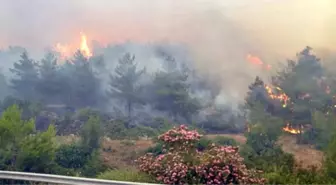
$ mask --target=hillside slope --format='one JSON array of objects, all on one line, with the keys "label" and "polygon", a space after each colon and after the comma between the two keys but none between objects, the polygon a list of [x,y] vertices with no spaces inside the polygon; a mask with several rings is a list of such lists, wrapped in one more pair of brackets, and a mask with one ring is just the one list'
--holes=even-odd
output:
[{"label": "hillside slope", "polygon": [[[143,154],[146,149],[154,145],[153,141],[144,139],[140,140],[112,140],[108,138],[104,138],[103,142],[102,153],[102,157],[104,161],[109,167],[114,168],[121,168],[130,167],[134,166],[134,161],[139,155]],[[285,152],[293,154],[298,165],[304,168],[311,166],[321,167],[323,160],[323,152],[319,151],[315,149],[310,145],[297,145],[295,136],[289,135],[284,135],[280,137],[278,142],[282,147]],[[235,139],[239,143],[243,144],[247,141],[243,134],[221,134],[219,135],[207,135],[206,137],[212,138],[218,136],[223,136]],[[73,142],[77,140],[76,136],[72,135],[70,136],[65,136],[59,137],[59,141],[63,143],[69,143]]]}]

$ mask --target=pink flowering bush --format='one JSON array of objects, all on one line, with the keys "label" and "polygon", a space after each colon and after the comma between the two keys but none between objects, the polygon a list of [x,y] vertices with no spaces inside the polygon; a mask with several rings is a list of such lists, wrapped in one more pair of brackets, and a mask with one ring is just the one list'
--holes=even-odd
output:
[{"label": "pink flowering bush", "polygon": [[265,180],[259,176],[261,172],[247,169],[243,162],[243,158],[238,154],[238,147],[226,146],[217,146],[213,144],[209,149],[202,152],[198,152],[195,145],[201,136],[196,130],[188,130],[187,126],[182,125],[180,127],[176,127],[159,136],[158,139],[164,142],[164,154],[157,156],[149,153],[141,157],[137,160],[140,170],[155,177],[160,182],[167,184],[264,184]]}]

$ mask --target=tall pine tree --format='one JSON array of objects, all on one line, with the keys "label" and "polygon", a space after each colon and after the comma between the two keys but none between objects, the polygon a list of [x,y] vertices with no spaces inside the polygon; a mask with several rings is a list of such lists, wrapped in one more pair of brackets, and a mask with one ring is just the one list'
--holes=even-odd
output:
[{"label": "tall pine tree", "polygon": [[70,84],[69,100],[69,104],[73,106],[78,108],[85,107],[94,107],[98,105],[101,95],[102,97],[101,90],[101,83],[94,72],[89,59],[84,56],[80,51],[77,51],[70,62],[68,62],[64,71],[68,74],[67,78]]},{"label": "tall pine tree", "polygon": [[39,78],[38,72],[37,69],[37,64],[31,59],[29,57],[27,52],[23,52],[20,57],[22,58],[18,61],[19,62],[14,63],[14,68],[9,69],[15,76],[11,81],[11,86],[16,92],[19,97],[24,99],[27,100],[34,100],[38,99],[37,91],[36,89]]},{"label": "tall pine tree", "polygon": [[62,101],[62,96],[65,96],[65,91],[70,87],[68,87],[66,79],[64,77],[60,72],[59,66],[57,64],[57,59],[55,55],[51,53],[47,53],[40,63],[41,63],[39,67],[40,75],[40,79],[37,86],[37,89],[43,98],[44,102],[49,103],[61,103]]},{"label": "tall pine tree", "polygon": [[110,89],[107,94],[112,98],[121,100],[123,104],[124,103],[128,118],[131,122],[132,114],[135,105],[141,105],[144,103],[142,97],[142,86],[140,83],[141,76],[145,73],[145,68],[138,70],[137,67],[137,63],[135,63],[135,56],[130,54],[131,53],[126,53],[119,61],[118,65],[115,69],[115,74],[110,76]]}]

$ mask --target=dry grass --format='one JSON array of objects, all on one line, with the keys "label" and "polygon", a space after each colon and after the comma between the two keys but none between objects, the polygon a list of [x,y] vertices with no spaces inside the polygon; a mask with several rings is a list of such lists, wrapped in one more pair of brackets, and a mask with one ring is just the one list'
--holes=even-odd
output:
[{"label": "dry grass", "polygon": [[[144,139],[140,140],[112,140],[108,138],[104,138],[102,144],[102,157],[105,163],[111,168],[119,168],[117,169],[131,168],[134,164],[134,160],[144,153],[145,150],[154,145],[153,141]],[[323,152],[319,151],[315,149],[310,145],[297,145],[295,136],[285,135],[279,138],[278,143],[282,145],[282,147],[285,152],[293,154],[298,165],[304,168],[311,166],[321,167],[323,159]],[[213,138],[217,136],[223,136],[234,139],[238,142],[242,144],[246,143],[246,138],[241,134],[221,134],[217,135],[208,135],[205,137]],[[68,144],[73,142],[78,141],[78,137],[71,135],[73,136],[61,136],[57,137],[58,142],[61,143]]]},{"label": "dry grass", "polygon": [[102,152],[102,156],[105,164],[106,164],[111,168],[119,168],[117,169],[128,168],[135,165],[134,164],[134,160],[136,160],[139,156],[143,154],[145,150],[152,146],[153,146],[153,142],[150,140],[138,140],[134,141],[128,140],[111,140],[107,138],[105,138],[102,143],[103,147]]},{"label": "dry grass", "polygon": [[72,135],[62,136],[56,136],[56,140],[57,144],[69,144],[79,141],[80,138],[78,136],[71,134]]},{"label": "dry grass", "polygon": [[[293,135],[284,135],[279,138],[278,144],[282,145],[282,149],[286,152],[294,155],[295,160],[297,165],[303,168],[308,168],[312,166],[319,168],[322,166],[323,158],[324,157],[323,152],[317,150],[311,145],[298,145],[296,142],[296,137]],[[238,134],[222,134],[218,135],[209,135],[206,137],[214,138],[212,137],[221,136],[229,137],[234,139],[238,142],[242,144],[246,142],[246,139],[244,135]]]},{"label": "dry grass", "polygon": [[285,152],[293,154],[296,162],[299,166],[303,168],[307,168],[311,166],[315,166],[318,168],[322,167],[323,157],[324,157],[323,152],[317,150],[312,147],[314,146],[308,145],[297,145],[295,136],[285,135],[279,139],[278,143],[282,145],[282,148]]}]

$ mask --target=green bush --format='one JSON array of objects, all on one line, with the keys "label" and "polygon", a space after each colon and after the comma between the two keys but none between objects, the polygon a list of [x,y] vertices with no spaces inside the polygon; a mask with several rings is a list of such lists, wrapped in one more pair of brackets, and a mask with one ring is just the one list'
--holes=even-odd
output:
[{"label": "green bush", "polygon": [[152,128],[144,126],[138,126],[134,127],[128,130],[126,136],[128,138],[139,139],[137,138],[147,136],[150,137],[156,136],[158,135],[158,131]]},{"label": "green bush", "polygon": [[265,178],[268,179],[268,183],[271,184],[333,184],[336,182],[335,181],[327,176],[322,172],[317,170],[316,168],[306,169],[297,169],[293,172],[289,172],[280,167],[281,168],[276,168],[271,172],[265,174]]},{"label": "green bush", "polygon": [[54,126],[50,125],[47,131],[39,133],[26,137],[24,141],[22,141],[18,155],[16,159],[16,165],[18,169],[17,170],[28,172],[43,173],[54,173],[53,169],[55,166],[54,158],[55,160],[55,151],[56,147],[54,141],[56,132]]},{"label": "green bush", "polygon": [[85,163],[86,164],[90,157],[90,153],[87,149],[87,148],[81,145],[76,144],[72,144],[70,145],[61,145],[56,151],[56,156],[55,160],[57,164],[61,166],[61,167],[68,168],[78,169],[84,167]]},{"label": "green bush", "polygon": [[105,129],[105,133],[109,138],[114,139],[123,139],[127,137],[128,133],[127,134],[127,129],[123,120],[115,120],[108,122]]},{"label": "green bush", "polygon": [[246,165],[255,168],[260,169],[266,172],[271,172],[274,167],[280,167],[284,170],[289,171],[287,172],[292,172],[294,168],[294,159],[293,155],[285,153],[281,148],[281,147],[276,144],[277,137],[271,133],[266,133],[261,130],[255,130],[247,134],[247,140],[246,144],[241,147],[240,153],[244,157]]},{"label": "green bush", "polygon": [[155,146],[151,147],[146,150],[146,153],[151,153],[156,156],[163,154],[163,144],[162,142],[158,142]]},{"label": "green bush", "polygon": [[128,170],[124,169],[126,170],[110,170],[100,174],[98,177],[100,179],[112,180],[121,181],[139,182],[150,183],[155,183],[155,178],[154,180],[151,176],[141,172],[134,170]]},{"label": "green bush", "polygon": [[87,177],[95,177],[100,173],[106,170],[107,168],[103,163],[103,161],[101,159],[98,151],[96,151],[92,153],[89,159],[85,165],[81,170],[81,175]]},{"label": "green bush", "polygon": [[234,146],[238,146],[238,144],[234,139],[223,136],[216,136],[215,138],[211,139],[213,143],[217,144],[218,145],[225,145]]},{"label": "green bush", "polygon": [[206,149],[213,143],[210,139],[203,137],[201,138],[200,138],[196,145],[197,149],[200,151],[202,151]]}]

